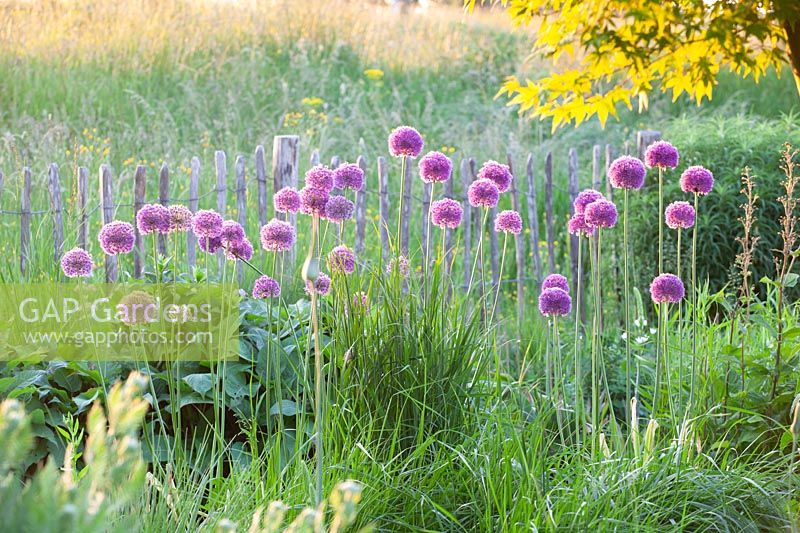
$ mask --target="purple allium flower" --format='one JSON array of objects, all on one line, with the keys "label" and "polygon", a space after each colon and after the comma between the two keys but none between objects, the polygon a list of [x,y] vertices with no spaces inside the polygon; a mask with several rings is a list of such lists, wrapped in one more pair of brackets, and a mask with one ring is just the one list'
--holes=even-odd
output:
[{"label": "purple allium flower", "polygon": [[576,213],[568,220],[568,232],[573,235],[589,237],[593,236],[594,232],[594,229],[586,223],[584,213]]},{"label": "purple allium flower", "polygon": [[521,217],[518,212],[511,210],[504,210],[497,214],[494,226],[496,232],[501,232],[510,233],[517,235],[521,233],[523,224]]},{"label": "purple allium flower", "polygon": [[305,186],[322,190],[329,193],[333,189],[334,183],[334,174],[332,170],[326,166],[318,164],[307,171],[305,175]]},{"label": "purple allium flower", "polygon": [[407,278],[410,272],[410,268],[408,260],[404,255],[400,255],[399,257],[390,259],[386,266],[386,270],[387,274],[391,274],[397,264],[398,271],[403,278]]},{"label": "purple allium flower", "polygon": [[93,269],[93,261],[91,255],[86,251],[80,248],[76,247],[64,253],[60,261],[60,265],[63,272],[66,276],[71,278],[80,277],[90,277]]},{"label": "purple allium flower", "polygon": [[[323,296],[327,295],[330,289],[331,280],[330,277],[323,273],[319,273],[314,285],[317,295]],[[310,295],[311,280],[306,282],[305,292]]]},{"label": "purple allium flower", "polygon": [[574,212],[577,214],[583,214],[587,205],[597,200],[604,199],[603,194],[593,189],[585,189],[578,194],[573,202]]},{"label": "purple allium flower", "polygon": [[135,239],[134,228],[130,223],[119,221],[112,221],[101,228],[98,237],[101,247],[106,254],[113,255],[129,253],[133,250]]},{"label": "purple allium flower", "polygon": [[422,150],[424,145],[422,137],[416,129],[408,126],[400,126],[391,132],[388,139],[388,144],[391,155],[395,157],[406,156],[417,157]]},{"label": "purple allium flower", "polygon": [[438,227],[454,229],[460,225],[462,220],[463,210],[460,203],[451,199],[446,198],[434,201],[431,205],[431,222]]},{"label": "purple allium flower", "polygon": [[483,207],[492,208],[497,205],[500,191],[494,181],[487,179],[481,179],[479,178],[471,183],[468,188],[468,199],[471,206],[476,207]]},{"label": "purple allium flower", "polygon": [[338,245],[328,255],[328,268],[333,273],[338,273],[351,274],[355,269],[356,258],[354,252],[344,245]]},{"label": "purple allium flower", "polygon": [[300,211],[308,215],[316,215],[320,216],[325,214],[325,207],[330,197],[329,192],[324,190],[307,186],[300,190],[301,204]]},{"label": "purple allium flower", "polygon": [[233,220],[225,220],[223,223],[220,235],[222,242],[226,246],[231,243],[240,241],[245,239],[245,233],[243,227],[237,222]]},{"label": "purple allium flower", "polygon": [[364,173],[358,164],[350,163],[343,163],[334,170],[333,179],[334,187],[340,189],[350,189],[354,191],[361,191],[364,185]]},{"label": "purple allium flower", "polygon": [[665,218],[667,226],[673,229],[684,229],[691,228],[695,222],[695,211],[693,207],[689,202],[683,201],[677,201],[669,204],[665,210]]},{"label": "purple allium flower", "polygon": [[680,185],[683,192],[688,193],[696,193],[700,195],[707,195],[713,189],[714,183],[714,178],[712,173],[707,169],[701,166],[692,166],[685,169],[680,178]]},{"label": "purple allium flower", "polygon": [[325,206],[325,217],[332,222],[337,223],[353,218],[355,207],[354,203],[350,200],[343,196],[331,196]]},{"label": "purple allium flower", "polygon": [[587,225],[594,228],[611,228],[615,226],[617,222],[618,215],[616,207],[614,203],[605,199],[601,199],[593,202],[587,205],[584,212],[585,220]]},{"label": "purple allium flower", "polygon": [[264,275],[255,280],[254,285],[253,284],[252,296],[259,299],[280,297],[281,292],[281,288],[278,282],[269,276]]},{"label": "purple allium flower", "polygon": [[674,168],[677,167],[679,160],[678,150],[670,143],[666,141],[657,141],[647,147],[645,154],[645,162],[648,167]]},{"label": "purple allium flower", "polygon": [[450,177],[452,172],[452,162],[449,157],[438,151],[430,151],[420,159],[419,164],[420,178],[427,183],[446,182]]},{"label": "purple allium flower", "polygon": [[541,290],[543,291],[550,288],[558,288],[568,293],[569,293],[569,286],[567,278],[560,274],[554,273],[547,276],[543,281],[541,286]]},{"label": "purple allium flower", "polygon": [[160,204],[146,204],[138,210],[136,217],[137,228],[142,235],[158,232],[164,234],[169,233],[170,223],[170,214],[168,208]]},{"label": "purple allium flower", "polygon": [[360,291],[353,294],[353,298],[352,299],[354,308],[368,308],[368,296],[366,292]]},{"label": "purple allium flower", "polygon": [[654,303],[676,303],[682,300],[685,294],[684,284],[678,276],[669,273],[665,273],[659,275],[652,280],[650,287],[651,297]]},{"label": "purple allium flower", "polygon": [[607,176],[610,183],[614,188],[622,189],[637,190],[643,186],[645,180],[646,170],[644,163],[637,158],[629,156],[621,156],[613,161],[609,166],[607,172]]},{"label": "purple allium flower", "polygon": [[226,258],[233,261],[241,259],[248,261],[252,258],[254,250],[252,245],[246,237],[239,240],[229,242],[225,247],[225,252]]},{"label": "purple allium flower", "polygon": [[273,197],[273,201],[276,212],[287,213],[295,213],[301,208],[301,200],[300,193],[295,188],[286,186],[277,191]]},{"label": "purple allium flower", "polygon": [[201,250],[207,253],[214,254],[219,250],[223,248],[222,239],[218,236],[214,237],[198,238],[198,245]]},{"label": "purple allium flower", "polygon": [[222,231],[223,219],[220,214],[213,210],[200,210],[192,217],[192,229],[199,242],[209,238],[219,237]]},{"label": "purple allium flower", "polygon": [[483,164],[478,173],[478,178],[483,179],[489,179],[495,183],[500,193],[506,192],[510,187],[513,178],[508,165],[503,164],[490,160]]},{"label": "purple allium flower", "polygon": [[192,212],[186,207],[182,205],[177,204],[169,206],[170,223],[169,232],[186,232],[191,228]]},{"label": "purple allium flower", "polygon": [[543,290],[540,294],[538,302],[538,307],[541,314],[547,316],[565,316],[569,314],[571,309],[571,299],[568,293],[562,289],[557,287],[552,287]]},{"label": "purple allium flower", "polygon": [[276,219],[272,219],[260,229],[260,240],[263,249],[275,252],[284,252],[290,250],[296,242],[296,232],[294,228],[290,223]]}]

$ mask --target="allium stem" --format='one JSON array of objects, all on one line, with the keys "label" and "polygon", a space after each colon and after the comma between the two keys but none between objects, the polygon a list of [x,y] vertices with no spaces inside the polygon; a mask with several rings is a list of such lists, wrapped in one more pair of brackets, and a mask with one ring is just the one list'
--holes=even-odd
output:
[{"label": "allium stem", "polygon": [[398,220],[396,232],[396,248],[398,256],[402,254],[403,252],[401,244],[401,233],[404,195],[406,176],[407,156],[401,156],[401,185],[399,199],[399,203]]},{"label": "allium stem", "polygon": [[631,395],[631,366],[632,362],[631,351],[630,333],[629,273],[629,227],[628,204],[628,190],[626,187],[623,191],[623,243],[624,251],[623,255],[624,285],[624,321],[626,360],[626,395],[625,399],[626,411],[626,420],[631,421],[630,405]]},{"label": "allium stem", "polygon": [[597,362],[598,354],[599,316],[599,257],[597,253],[599,246],[600,229],[597,229],[595,233],[597,240],[597,246],[593,247],[590,239],[590,257],[592,265],[593,285],[593,305],[594,303],[592,330],[591,365],[591,377],[592,383],[591,387],[592,403],[591,407],[592,421],[592,455],[595,456],[598,450],[599,430],[599,401],[598,378],[598,366]]},{"label": "allium stem", "polygon": [[[319,340],[319,328],[317,312],[317,298],[314,279],[308,288],[311,300],[311,317],[315,356],[315,430],[314,434],[316,461],[316,504],[320,505],[323,499],[323,454],[322,431],[323,424],[322,403],[322,359]],[[312,218],[312,229],[308,255],[309,261],[313,257],[318,230],[318,215],[314,214]]]},{"label": "allium stem", "polygon": [[659,200],[658,223],[658,238],[659,242],[658,257],[658,273],[661,274],[664,272],[663,267],[663,227],[665,223],[663,219],[664,208],[663,203],[663,166],[658,166],[658,192]]},{"label": "allium stem", "polygon": [[656,363],[653,400],[650,419],[656,419],[657,417],[661,373],[660,375],[661,361],[661,344],[663,324],[663,308],[665,304],[658,304],[658,316],[655,363]]},{"label": "allium stem", "polygon": [[[678,400],[678,411],[682,411],[682,401],[684,374],[684,361],[683,338],[683,326],[682,301],[678,303],[678,326],[677,326],[679,342],[679,371],[677,396]],[[681,276],[681,245],[682,227],[677,229],[677,269],[676,267],[677,276],[682,279]]]},{"label": "allium stem", "polygon": [[696,371],[697,343],[697,270],[696,262],[698,228],[700,219],[698,209],[698,201],[699,195],[695,192],[694,197],[695,223],[693,227],[692,244],[692,300],[691,314],[692,324],[692,355],[691,374],[690,393],[688,411],[692,410],[695,391]]},{"label": "allium stem", "polygon": [[498,304],[500,289],[502,281],[502,277],[504,266],[506,251],[508,237],[508,233],[504,233],[503,243],[499,273],[500,273],[499,279],[496,287],[494,300],[491,313],[489,317],[489,323],[491,324],[493,320],[496,310]]},{"label": "allium stem", "polygon": [[582,266],[582,238],[579,234],[578,239],[577,265],[578,263],[576,286],[576,300],[575,313],[574,336],[574,364],[575,386],[575,418],[576,440],[577,445],[580,446],[582,439],[582,414],[583,400],[581,370],[581,363],[579,356],[581,309],[582,275],[583,277]]}]

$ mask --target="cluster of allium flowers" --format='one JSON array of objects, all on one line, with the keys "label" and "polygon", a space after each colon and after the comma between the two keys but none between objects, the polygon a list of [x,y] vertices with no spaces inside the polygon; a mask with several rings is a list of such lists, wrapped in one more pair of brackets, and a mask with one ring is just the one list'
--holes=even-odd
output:
[{"label": "cluster of allium flowers", "polygon": [[113,221],[103,226],[100,231],[98,237],[101,247],[106,254],[111,255],[130,253],[134,247],[135,239],[134,228],[130,223],[119,221]]},{"label": "cluster of allium flowers", "polygon": [[252,244],[246,237],[237,241],[233,241],[225,245],[225,254],[227,259],[232,260],[242,259],[248,261],[252,258],[254,251]]},{"label": "cluster of allium flowers", "polygon": [[511,185],[513,178],[508,165],[503,164],[490,160],[483,164],[478,173],[478,178],[491,180],[497,187],[499,192],[502,193],[508,191]]},{"label": "cluster of allium flowers", "polygon": [[681,174],[680,181],[680,186],[683,192],[688,193],[696,193],[700,195],[707,195],[713,189],[714,183],[714,178],[712,173],[707,169],[701,166],[690,166]]},{"label": "cluster of allium flowers", "polygon": [[352,219],[355,211],[355,204],[344,196],[331,196],[325,206],[325,218],[334,223],[340,223],[346,220]]},{"label": "cluster of allium flowers", "polygon": [[339,273],[350,274],[355,270],[356,258],[354,252],[345,245],[339,245],[332,249],[327,258],[328,266],[329,270],[333,273]]},{"label": "cluster of allium flowers", "polygon": [[452,169],[452,162],[449,157],[438,151],[431,151],[420,159],[419,164],[420,177],[424,182],[429,183],[445,182],[451,177]]},{"label": "cluster of allium flowers", "polygon": [[301,200],[300,193],[293,187],[286,186],[276,192],[273,197],[273,202],[276,212],[287,213],[295,213],[301,208]]},{"label": "cluster of allium flowers", "polygon": [[192,230],[199,242],[207,238],[212,238],[219,237],[222,231],[223,219],[220,214],[213,210],[200,210],[192,217]]},{"label": "cluster of allium flowers", "polygon": [[551,287],[541,291],[538,302],[538,307],[541,314],[545,316],[565,316],[569,314],[571,310],[571,298],[565,290],[557,287]]},{"label": "cluster of allium flowers", "polygon": [[137,227],[140,233],[144,235],[158,232],[162,234],[168,233],[170,228],[170,214],[168,208],[160,204],[146,204],[139,209],[136,216]]},{"label": "cluster of allium flowers", "polygon": [[665,210],[665,219],[667,226],[673,229],[687,229],[692,227],[695,222],[695,211],[693,207],[689,202],[683,201],[677,201],[669,204]]},{"label": "cluster of allium flowers", "polygon": [[403,278],[407,278],[410,272],[410,266],[408,260],[404,255],[400,255],[399,257],[390,259],[386,266],[386,270],[387,274],[391,274],[394,270],[396,265],[399,273]]},{"label": "cluster of allium flowers", "polygon": [[669,273],[665,273],[659,275],[652,280],[650,287],[650,292],[653,302],[658,304],[663,303],[677,303],[681,301],[685,294],[684,284],[678,276]]},{"label": "cluster of allium flowers", "polygon": [[673,168],[677,167],[679,160],[678,150],[670,143],[666,141],[657,141],[647,147],[645,154],[645,162],[648,167]]},{"label": "cluster of allium flowers", "polygon": [[479,178],[471,183],[468,188],[468,199],[471,206],[476,207],[481,207],[492,208],[497,205],[500,191],[494,181],[487,179]]},{"label": "cluster of allium flowers", "polygon": [[569,292],[569,286],[567,278],[560,274],[554,273],[547,276],[543,281],[541,287],[541,291],[551,288],[557,288],[561,289],[566,292]]},{"label": "cluster of allium flowers", "polygon": [[520,214],[516,211],[512,210],[504,210],[497,214],[494,225],[495,231],[498,232],[510,233],[518,236],[521,233],[523,224]]},{"label": "cluster of allium flowers", "polygon": [[[330,277],[323,273],[319,273],[317,278],[314,283],[314,287],[317,295],[323,296],[327,295],[330,289],[331,280]],[[310,280],[306,282],[305,291],[308,294],[310,294],[311,288],[311,282]]]},{"label": "cluster of allium flowers", "polygon": [[307,186],[300,190],[301,205],[300,209],[303,214],[322,216],[325,214],[325,208],[330,197],[329,192],[324,190]]},{"label": "cluster of allium flowers", "polygon": [[260,229],[260,240],[262,248],[268,251],[277,252],[284,252],[290,250],[296,242],[296,233],[294,228],[290,223],[276,219],[272,219]]},{"label": "cluster of allium flowers", "polygon": [[93,269],[93,261],[91,255],[85,250],[76,247],[64,253],[60,261],[60,265],[63,272],[66,276],[71,278],[80,277],[90,277]]},{"label": "cluster of allium flowers", "polygon": [[391,132],[388,139],[388,145],[391,155],[395,157],[407,156],[414,157],[418,156],[422,151],[424,144],[422,137],[416,129],[408,126],[400,126]]},{"label": "cluster of allium flowers", "polygon": [[577,214],[583,214],[587,205],[593,202],[604,198],[603,194],[593,189],[585,189],[578,194],[573,202],[574,212]]},{"label": "cluster of allium flowers", "polygon": [[221,237],[217,236],[216,237],[204,238],[198,239],[198,245],[201,250],[207,253],[211,254],[215,253],[223,247],[223,243]]},{"label": "cluster of allium flowers", "polygon": [[355,191],[361,191],[364,185],[364,173],[359,165],[352,163],[343,163],[334,170],[333,179],[334,187],[338,189],[349,189]]},{"label": "cluster of allium flowers", "polygon": [[594,233],[594,228],[588,225],[586,222],[584,213],[576,213],[568,220],[568,232],[573,235],[591,237]]},{"label": "cluster of allium flowers", "polygon": [[332,170],[324,165],[318,164],[307,171],[305,175],[305,186],[329,192],[333,189],[334,183],[334,174]]},{"label": "cluster of allium flowers", "polygon": [[463,209],[460,203],[451,199],[446,198],[432,202],[431,207],[431,222],[438,227],[454,229],[462,223]]},{"label": "cluster of allium flowers", "polygon": [[170,223],[169,230],[171,232],[187,232],[191,228],[192,212],[186,207],[180,204],[177,204],[169,206]]},{"label": "cluster of allium flowers", "polygon": [[587,205],[584,212],[585,220],[587,225],[593,228],[611,228],[615,226],[617,222],[618,215],[616,207],[614,203],[604,199],[599,199]]},{"label": "cluster of allium flowers", "polygon": [[255,280],[254,285],[253,284],[252,296],[259,299],[280,297],[281,289],[279,283],[274,279],[268,276],[264,275]]},{"label": "cluster of allium flowers", "polygon": [[225,220],[223,223],[220,235],[222,242],[226,246],[231,243],[238,242],[245,239],[245,233],[243,227],[237,222],[233,220]]},{"label": "cluster of allium flowers", "polygon": [[611,163],[607,171],[607,176],[612,187],[620,189],[638,190],[644,185],[646,170],[644,163],[637,158],[629,156],[621,156]]}]

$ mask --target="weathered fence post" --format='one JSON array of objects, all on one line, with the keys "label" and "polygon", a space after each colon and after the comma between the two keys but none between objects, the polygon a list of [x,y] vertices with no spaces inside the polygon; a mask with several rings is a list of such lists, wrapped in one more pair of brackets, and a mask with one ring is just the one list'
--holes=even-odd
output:
[{"label": "weathered fence post", "polygon": [[[224,218],[226,217],[227,205],[227,161],[225,151],[217,150],[215,154],[216,186],[217,204],[217,212]],[[216,251],[219,272],[222,270],[225,259],[223,250]]]},{"label": "weathered fence post", "polygon": [[661,139],[661,132],[654,130],[638,130],[636,139],[637,145],[637,155],[639,159],[644,160],[645,152],[649,145]]},{"label": "weathered fence post", "polygon": [[[294,135],[282,135],[274,137],[273,146],[272,168],[273,178],[273,190],[276,191],[286,186],[297,187],[299,167],[299,137]],[[295,266],[295,247],[281,255],[280,271],[282,280],[288,274],[292,276]],[[297,215],[293,213],[287,213],[278,217],[288,221],[296,230],[297,224]]]},{"label": "weathered fence post", "polygon": [[[312,152],[309,160],[310,164],[312,167],[320,164],[320,157],[319,150],[314,149]],[[273,164],[274,166],[274,161]]]},{"label": "weathered fence post", "polygon": [[377,160],[378,170],[380,203],[379,212],[379,228],[382,251],[382,261],[388,261],[390,256],[389,227],[388,222],[390,214],[389,211],[390,208],[388,192],[388,164],[385,157],[381,156]]},{"label": "weathered fence post", "polygon": [[[517,306],[518,324],[522,325],[525,305],[524,297],[525,279],[526,275],[525,270],[524,242],[523,233],[514,236],[515,244],[516,270],[517,288]],[[519,194],[519,178],[516,171],[512,151],[507,151],[507,160],[510,171],[512,175],[512,202],[513,208],[516,212],[521,214],[521,204]]]},{"label": "weathered fence post", "polygon": [[[606,144],[605,149],[605,163],[604,168],[607,172],[607,170],[613,161],[614,157],[614,150],[612,144]],[[610,182],[607,178],[606,181],[606,195],[609,200],[613,202],[613,188]]]},{"label": "weathered fence post", "polygon": [[362,189],[356,193],[356,232],[355,251],[357,255],[361,255],[365,249],[366,212],[366,192],[367,182],[366,178],[367,170],[367,163],[365,157],[359,156],[356,163],[365,175],[365,179]]},{"label": "weathered fence post", "polygon": [[30,192],[31,194],[31,172],[29,167],[23,167],[23,185],[21,201],[20,246],[20,270],[23,277],[27,273],[27,269],[29,261],[30,243],[31,232],[30,231],[31,205]]},{"label": "weathered fence post", "polygon": [[264,147],[261,145],[257,145],[255,152],[254,160],[255,164],[255,174],[258,187],[258,210],[259,228],[266,224],[269,217],[267,201],[267,192],[266,169]]},{"label": "weathered fence post", "polygon": [[554,231],[553,226],[553,179],[552,152],[547,152],[545,159],[545,203],[546,225],[546,234],[548,253],[548,261],[549,273],[555,273],[555,267]]},{"label": "weathered fence post", "polygon": [[471,253],[472,209],[468,201],[468,196],[467,192],[472,179],[469,160],[461,159],[460,170],[462,187],[463,221],[462,227],[463,229],[463,244],[464,248],[463,259],[464,280],[463,289],[468,290],[471,276],[471,262],[472,258]]},{"label": "weathered fence post", "polygon": [[339,156],[334,155],[331,159],[330,166],[331,169],[336,169],[339,165],[340,160]]},{"label": "weathered fence post", "polygon": [[[199,158],[195,156],[191,160],[191,167],[189,189],[188,207],[192,213],[197,212],[199,200],[199,185],[200,163]],[[196,258],[197,240],[193,231],[187,231],[187,261],[190,269],[195,267],[196,263]]]},{"label": "weathered fence post", "polygon": [[78,167],[78,194],[77,199],[78,221],[77,240],[79,248],[86,249],[88,242],[88,232],[89,228],[88,221],[88,169],[85,167]]},{"label": "weathered fence post", "polygon": [[603,168],[601,166],[601,149],[600,145],[594,145],[592,152],[592,188],[602,193],[602,189],[601,185]]},{"label": "weathered fence post", "polygon": [[[237,155],[235,162],[235,188],[237,211],[237,221],[244,229],[246,226],[246,184],[245,161],[243,155]],[[243,283],[244,276],[243,263],[240,261],[236,261],[236,273],[239,286]]]},{"label": "weathered fence post", "polygon": [[[573,148],[569,149],[568,170],[568,188],[570,200],[572,206],[579,192],[579,185],[578,164],[577,151]],[[578,289],[578,256],[579,236],[570,234],[569,237],[570,246],[569,250],[570,256],[571,276],[573,288],[573,293],[577,295]],[[594,154],[599,155],[599,150],[594,150]],[[582,289],[585,283],[580,283]],[[585,299],[581,296],[581,302]]]},{"label": "weathered fence post", "polygon": [[50,204],[54,227],[53,228],[54,256],[55,263],[58,263],[62,252],[64,240],[64,230],[62,206],[62,198],[58,166],[54,163],[50,165],[48,186],[50,199]]},{"label": "weathered fence post", "polygon": [[[137,165],[134,175],[134,221],[138,212],[146,202],[146,167],[143,165]],[[142,277],[144,269],[145,255],[143,238],[139,232],[137,225],[134,222],[135,239],[134,262],[134,277],[138,279]]]},{"label": "weathered fence post", "polygon": [[409,236],[409,221],[411,210],[412,188],[413,183],[412,176],[412,170],[414,158],[406,156],[405,175],[403,180],[404,186],[402,193],[403,199],[401,218],[401,241],[400,246],[401,254],[408,256]]},{"label": "weathered fence post", "polygon": [[537,284],[541,282],[542,278],[542,269],[541,258],[539,250],[539,230],[536,189],[534,169],[534,157],[532,153],[529,153],[526,164],[526,170],[527,188],[526,201],[528,212],[528,219],[530,230],[530,246],[533,257],[534,265],[534,275]]},{"label": "weathered fence post", "polygon": [[[103,224],[109,223],[113,220],[114,208],[112,186],[112,177],[111,172],[108,166],[104,164],[99,168],[100,180],[100,190]],[[105,260],[106,282],[112,283],[117,281],[118,275],[117,256],[105,254]]]},{"label": "weathered fence post", "polygon": [[[159,203],[164,206],[168,206],[169,202],[169,169],[167,164],[165,161],[160,168],[159,177]],[[158,243],[158,251],[161,256],[167,256],[166,243],[166,235],[159,232],[157,241]],[[176,268],[174,264],[172,268]]]}]

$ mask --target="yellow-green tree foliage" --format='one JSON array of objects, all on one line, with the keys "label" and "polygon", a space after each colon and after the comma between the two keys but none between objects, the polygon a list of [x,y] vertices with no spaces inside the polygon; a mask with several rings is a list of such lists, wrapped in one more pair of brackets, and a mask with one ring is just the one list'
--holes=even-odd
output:
[{"label": "yellow-green tree foliage", "polygon": [[[726,68],[744,77],[752,76],[756,81],[772,66],[779,71],[789,62],[800,90],[800,0],[499,0],[517,25],[535,27],[533,53],[546,56],[554,63],[564,60],[550,75],[534,80],[509,76],[498,94],[510,96],[509,105],[518,105],[521,111],[541,119],[552,118],[553,130],[564,124],[578,124],[596,115],[604,126],[609,116],[616,116],[617,105],[622,103],[630,109],[636,100],[640,109],[647,108],[648,94],[656,88],[672,94],[673,101],[685,92],[700,105],[704,98],[710,99],[720,70]],[[466,0],[466,6],[473,8],[477,0]]]}]

